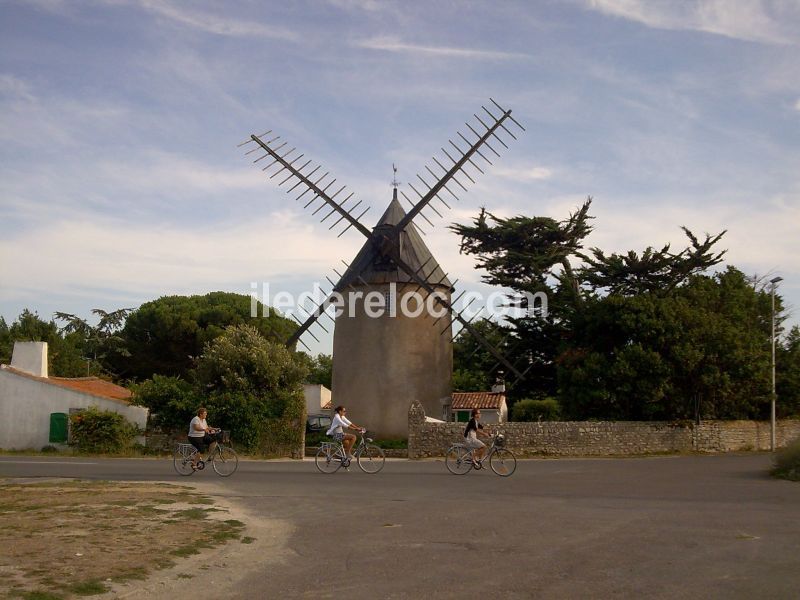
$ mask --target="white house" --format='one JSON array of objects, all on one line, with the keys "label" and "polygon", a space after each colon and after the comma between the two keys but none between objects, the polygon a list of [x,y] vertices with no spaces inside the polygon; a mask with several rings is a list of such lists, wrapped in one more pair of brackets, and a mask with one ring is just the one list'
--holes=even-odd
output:
[{"label": "white house", "polygon": [[508,421],[508,411],[504,391],[493,391],[491,392],[468,392],[464,393],[456,392],[452,393],[448,420],[458,422],[468,422],[472,409],[481,409],[481,423],[503,423]]},{"label": "white house", "polygon": [[326,414],[332,410],[331,395],[331,390],[320,384],[304,384],[304,393],[306,405],[306,411],[307,415],[311,415]]},{"label": "white house", "polygon": [[70,414],[92,406],[121,414],[129,421],[144,429],[147,423],[148,409],[130,404],[130,390],[96,377],[74,378],[49,377],[47,364],[48,350],[46,342],[16,342],[13,351],[11,365],[0,365],[0,449],[39,449],[49,444],[57,445],[66,443],[68,438],[68,418]]}]

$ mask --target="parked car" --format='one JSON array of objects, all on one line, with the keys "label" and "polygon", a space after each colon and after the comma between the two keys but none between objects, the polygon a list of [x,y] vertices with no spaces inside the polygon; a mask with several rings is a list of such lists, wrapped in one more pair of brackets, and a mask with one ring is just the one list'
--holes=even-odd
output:
[{"label": "parked car", "polygon": [[307,416],[306,431],[307,433],[326,432],[330,427],[332,420],[329,415],[319,414],[312,414]]}]

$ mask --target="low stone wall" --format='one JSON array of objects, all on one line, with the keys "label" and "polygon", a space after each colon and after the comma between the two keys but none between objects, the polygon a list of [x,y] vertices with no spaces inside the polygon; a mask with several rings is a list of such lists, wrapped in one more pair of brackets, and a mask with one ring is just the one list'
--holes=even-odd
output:
[{"label": "low stone wall", "polygon": [[[549,422],[533,423],[511,422],[498,425],[485,425],[490,434],[498,428],[505,434],[507,447],[522,455],[587,456],[613,456],[684,452],[717,452],[759,450],[770,450],[770,422],[744,421],[704,421],[700,425],[663,422],[636,422],[630,421],[592,422]],[[450,445],[463,439],[464,423],[427,422],[422,406],[415,402],[409,409],[409,458],[442,456]],[[800,436],[800,420],[785,420],[777,422],[776,441],[779,447]]]}]

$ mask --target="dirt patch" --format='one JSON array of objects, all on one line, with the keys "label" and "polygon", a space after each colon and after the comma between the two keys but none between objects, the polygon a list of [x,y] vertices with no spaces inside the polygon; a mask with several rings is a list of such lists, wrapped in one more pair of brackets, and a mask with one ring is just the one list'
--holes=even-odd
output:
[{"label": "dirt patch", "polygon": [[199,564],[200,553],[217,552],[211,549],[231,541],[240,549],[251,549],[255,540],[243,521],[231,513],[231,507],[191,487],[156,483],[121,483],[60,480],[31,483],[6,480],[0,490],[0,529],[3,533],[3,543],[0,547],[0,596],[33,599],[62,599],[102,594],[115,589],[141,587],[156,573],[171,571],[180,564]]}]

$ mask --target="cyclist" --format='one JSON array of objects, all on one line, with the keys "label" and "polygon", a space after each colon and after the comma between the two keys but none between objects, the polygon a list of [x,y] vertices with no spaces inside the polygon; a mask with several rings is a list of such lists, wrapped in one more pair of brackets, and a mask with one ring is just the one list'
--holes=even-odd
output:
[{"label": "cyclist", "polygon": [[356,436],[350,433],[344,433],[344,427],[362,432],[363,433],[367,430],[354,424],[345,417],[346,407],[339,405],[335,409],[332,424],[325,434],[332,437],[343,444],[347,458],[352,459],[351,449],[356,440]]},{"label": "cyclist", "polygon": [[480,423],[480,410],[476,408],[471,410],[471,417],[464,431],[465,445],[467,448],[474,449],[474,461],[478,461],[482,459],[486,451],[486,446],[484,442],[478,439],[478,436],[489,438],[489,435],[483,431],[483,424]]},{"label": "cyclist", "polygon": [[199,408],[195,417],[191,420],[188,435],[189,442],[198,450],[194,455],[192,461],[192,468],[196,469],[198,460],[200,460],[203,452],[206,447],[211,451],[216,447],[216,438],[212,435],[219,431],[218,429],[208,426],[206,419],[207,415],[207,409],[203,407]]}]

